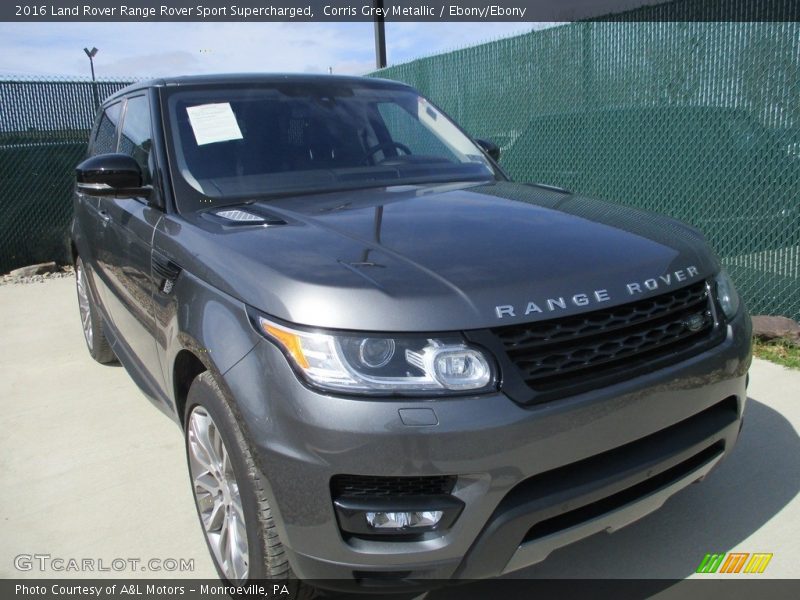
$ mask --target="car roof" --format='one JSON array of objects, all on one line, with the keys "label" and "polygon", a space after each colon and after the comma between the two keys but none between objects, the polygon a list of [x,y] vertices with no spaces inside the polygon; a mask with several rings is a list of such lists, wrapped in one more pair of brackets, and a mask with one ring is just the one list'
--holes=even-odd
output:
[{"label": "car roof", "polygon": [[103,104],[107,103],[138,90],[163,87],[175,87],[184,86],[188,87],[221,84],[231,85],[246,84],[297,83],[328,83],[333,82],[345,85],[355,85],[386,89],[410,89],[407,84],[391,80],[367,77],[320,74],[262,73],[231,73],[229,74],[217,74],[182,76],[157,78],[136,82],[118,91],[106,99]]}]

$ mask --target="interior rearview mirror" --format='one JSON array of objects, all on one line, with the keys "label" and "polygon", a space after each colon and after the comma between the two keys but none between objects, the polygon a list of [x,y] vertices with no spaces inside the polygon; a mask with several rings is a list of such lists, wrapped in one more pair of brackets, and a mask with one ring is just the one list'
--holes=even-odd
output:
[{"label": "interior rearview mirror", "polygon": [[501,151],[498,145],[491,141],[477,138],[474,140],[493,160],[497,161],[499,160]]}]

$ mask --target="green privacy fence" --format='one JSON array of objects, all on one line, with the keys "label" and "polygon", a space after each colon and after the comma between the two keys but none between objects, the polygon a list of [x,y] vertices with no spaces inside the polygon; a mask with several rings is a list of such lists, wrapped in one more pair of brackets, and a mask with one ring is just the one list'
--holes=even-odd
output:
[{"label": "green privacy fence", "polygon": [[82,80],[0,79],[0,273],[19,266],[51,260],[67,261],[67,229],[72,210],[71,194],[75,167],[85,155],[89,130],[94,118],[96,98],[101,100],[130,83],[122,81],[93,82]]},{"label": "green privacy fence", "polygon": [[800,23],[591,23],[569,24],[393,66],[373,74],[413,84],[457,120],[471,135],[493,139],[502,149],[501,164],[515,180],[546,183],[618,203],[664,213],[692,223],[702,229],[731,272],[751,311],[800,318]]},{"label": "green privacy fence", "polygon": [[[701,228],[731,271],[752,312],[800,317],[800,23],[603,23],[570,24],[423,59],[382,70],[377,75],[412,83],[450,113],[473,135],[493,139],[503,148],[501,163],[516,180],[548,183],[611,201],[673,215]],[[100,100],[129,83],[124,81],[91,82],[83,80],[0,80],[0,273],[31,262],[65,259],[66,228],[70,217],[73,166],[81,160],[94,111],[94,92]]]}]

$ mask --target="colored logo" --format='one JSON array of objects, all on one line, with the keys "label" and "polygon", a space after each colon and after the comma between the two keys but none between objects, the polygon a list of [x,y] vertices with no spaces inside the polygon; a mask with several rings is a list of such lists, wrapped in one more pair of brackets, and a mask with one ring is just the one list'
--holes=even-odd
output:
[{"label": "colored logo", "polygon": [[696,569],[696,573],[702,573],[706,574],[715,573],[723,573],[727,574],[736,573],[763,573],[774,555],[771,553],[744,553],[732,552],[730,553],[706,554],[700,564]]}]

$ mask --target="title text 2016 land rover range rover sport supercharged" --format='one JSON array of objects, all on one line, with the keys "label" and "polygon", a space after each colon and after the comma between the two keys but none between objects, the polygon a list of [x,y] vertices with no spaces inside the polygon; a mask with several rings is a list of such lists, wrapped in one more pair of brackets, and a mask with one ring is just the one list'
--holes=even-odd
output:
[{"label": "title text 2016 land rover range rover sport supercharged", "polygon": [[100,363],[118,359],[149,398],[182,426],[192,487],[206,540],[221,576],[231,581],[270,577],[335,578],[466,578],[495,576],[540,561],[557,547],[599,531],[618,528],[659,507],[670,495],[706,475],[732,447],[740,430],[750,355],[750,323],[730,281],[697,230],[672,220],[542,186],[512,183],[496,164],[497,146],[470,138],[435,106],[406,85],[388,81],[327,76],[219,76],[168,79],[136,84],[105,100],[92,133],[88,158],[78,168],[72,236],[81,320],[90,352]]}]

